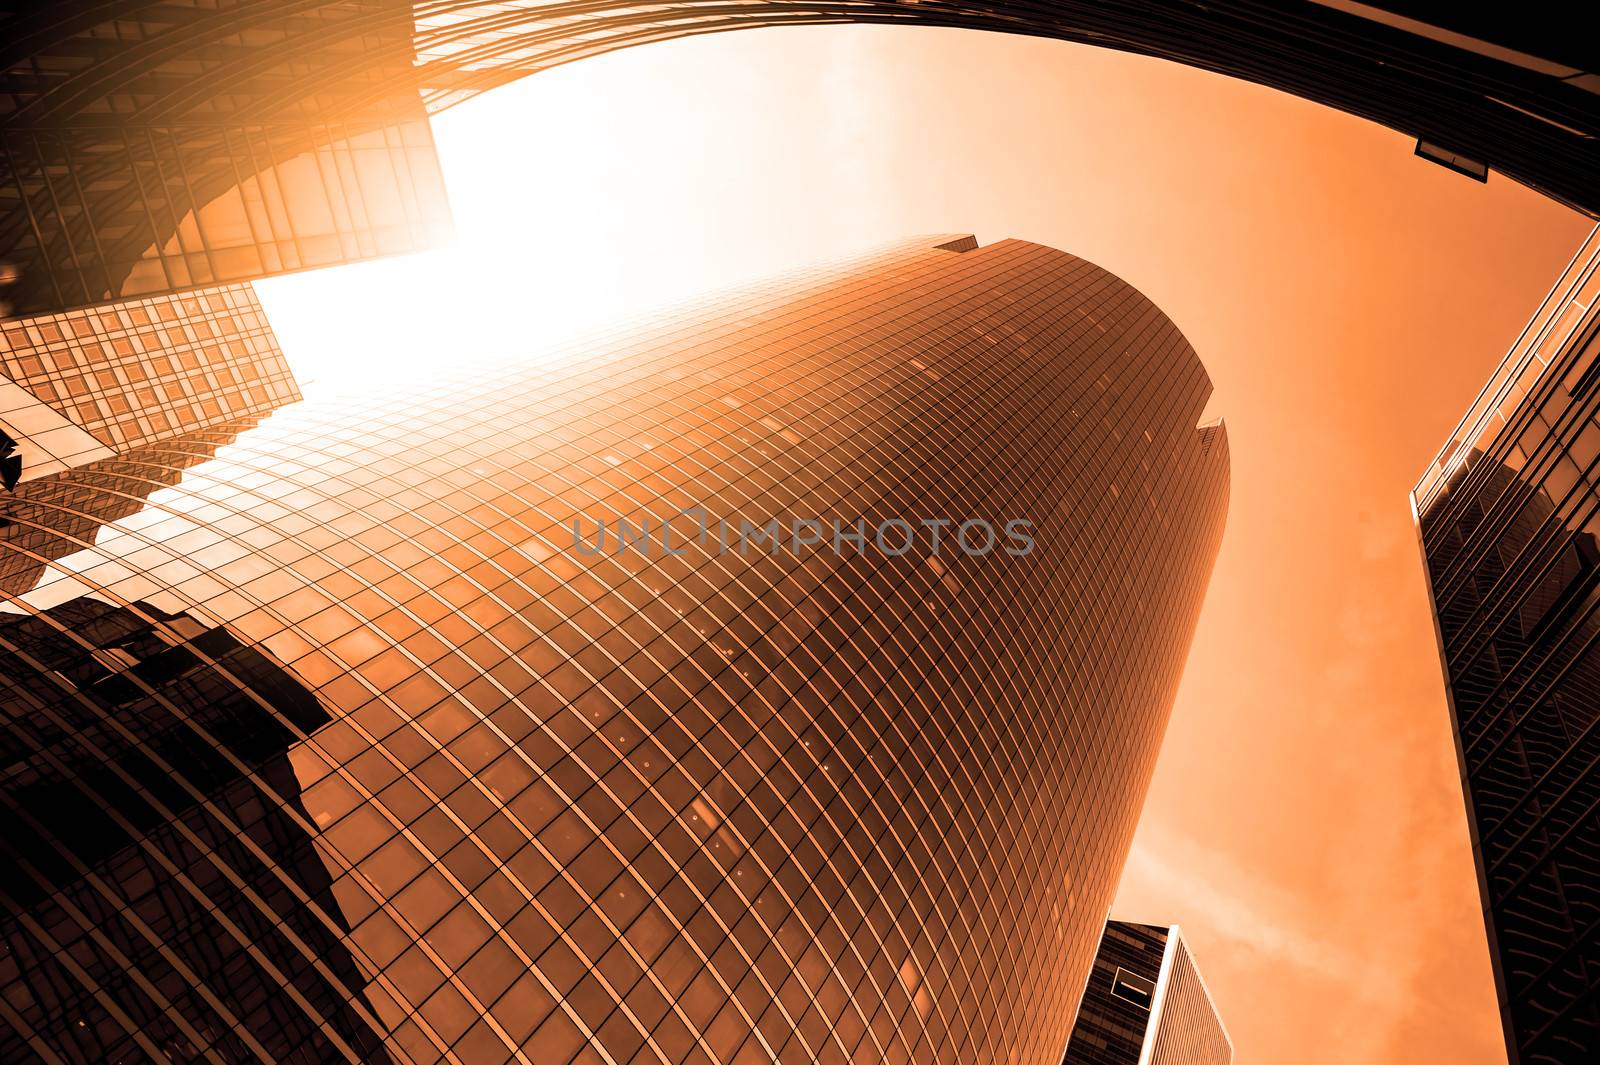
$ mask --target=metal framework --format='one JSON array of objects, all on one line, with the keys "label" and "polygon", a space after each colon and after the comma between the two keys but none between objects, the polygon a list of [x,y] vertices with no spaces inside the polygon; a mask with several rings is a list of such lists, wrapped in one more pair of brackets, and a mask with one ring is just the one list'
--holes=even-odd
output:
[{"label": "metal framework", "polygon": [[1450,26],[1410,19],[1403,4],[1312,3],[1062,0],[986,3],[963,0],[693,0],[636,4],[617,0],[75,0],[46,4],[0,0],[0,259],[21,268],[5,299],[21,315],[407,251],[433,243],[449,219],[425,118],[513,79],[593,55],[655,41],[756,27],[850,23],[956,27],[1054,38],[1162,58],[1287,91],[1416,136],[1431,159],[1453,158],[1473,172],[1490,167],[1591,215],[1600,207],[1600,65],[1574,47],[1576,28],[1524,18],[1445,12]]}]

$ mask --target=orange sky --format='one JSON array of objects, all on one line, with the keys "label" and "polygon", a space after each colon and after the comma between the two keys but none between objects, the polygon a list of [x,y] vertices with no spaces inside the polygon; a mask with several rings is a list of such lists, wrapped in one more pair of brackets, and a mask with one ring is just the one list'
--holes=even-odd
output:
[{"label": "orange sky", "polygon": [[465,106],[436,123],[462,237],[457,251],[260,283],[262,299],[299,374],[327,383],[397,362],[415,365],[563,331],[763,273],[917,232],[973,231],[983,243],[1009,235],[1063,248],[1112,270],[1149,295],[1184,330],[1211,372],[1230,431],[1234,478],[1227,537],[1115,914],[1184,925],[1244,1064],[1503,1063],[1487,957],[1407,492],[1589,227],[1586,221],[1501,178],[1482,186],[1413,157],[1406,137],[1287,96],[1169,64],[1056,42],[948,30],[831,27],[747,32],[653,46],[545,73]]}]

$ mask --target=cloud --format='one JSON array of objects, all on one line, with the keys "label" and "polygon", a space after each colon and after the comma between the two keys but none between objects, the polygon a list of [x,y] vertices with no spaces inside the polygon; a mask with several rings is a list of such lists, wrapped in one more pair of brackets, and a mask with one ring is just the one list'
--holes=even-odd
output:
[{"label": "cloud", "polygon": [[1327,921],[1305,913],[1290,892],[1261,875],[1242,868],[1223,853],[1176,834],[1145,827],[1132,847],[1112,914],[1121,919],[1180,924],[1195,946],[1203,972],[1208,949],[1214,962],[1251,968],[1292,966],[1298,976],[1341,985],[1342,991],[1369,1006],[1383,1005],[1371,1015],[1374,1022],[1411,991],[1405,978],[1334,936]]}]

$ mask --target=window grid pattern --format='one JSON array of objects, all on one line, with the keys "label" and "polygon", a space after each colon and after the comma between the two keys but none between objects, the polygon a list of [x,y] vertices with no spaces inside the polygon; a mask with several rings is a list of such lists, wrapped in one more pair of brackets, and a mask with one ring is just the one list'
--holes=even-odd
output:
[{"label": "window grid pattern", "polygon": [[[421,389],[305,402],[276,413],[47,569],[13,604],[34,615],[91,597],[130,611],[189,617],[279,661],[332,717],[314,730],[288,722],[295,797],[247,766],[238,774],[314,839],[334,900],[300,902],[340,936],[360,975],[347,986],[399,1062],[1059,1061],[1150,774],[1222,529],[1227,490],[1226,434],[1195,428],[1211,388],[1199,360],[1169,320],[1127,284],[1074,256],[1018,241],[949,252],[933,237],[753,288],[544,364],[455,372]],[[691,506],[725,517],[1031,519],[1037,548],[1024,557],[854,550],[717,552],[715,543],[675,542],[682,555],[575,551],[572,522],[664,520]],[[213,1008],[203,1030],[239,1032]]]},{"label": "window grid pattern", "polygon": [[0,448],[14,455],[22,477],[31,479],[110,457],[115,453],[27,391],[0,376],[0,433],[6,434],[0,441]]},{"label": "window grid pattern", "polygon": [[180,435],[115,456],[86,463],[61,472],[23,482],[0,502],[0,541],[8,549],[0,554],[0,589],[16,596],[36,586],[50,561],[70,555],[93,541],[101,525],[140,512],[153,490],[178,483],[186,470],[211,458],[219,447],[232,442],[239,433],[258,423],[252,418]]},{"label": "window grid pattern", "polygon": [[[119,453],[172,436],[253,415],[262,415],[301,396],[251,286],[240,284],[0,323],[0,373],[103,445]],[[12,434],[26,439],[26,428]]]},{"label": "window grid pattern", "polygon": [[14,5],[0,14],[0,38],[29,42],[0,65],[0,258],[21,272],[2,297],[20,314],[45,313],[435,247],[449,229],[449,212],[428,118],[415,87],[406,83],[414,66],[412,4],[406,0],[361,0],[285,5],[216,0],[186,0],[172,4]]},{"label": "window grid pattern", "polygon": [[1492,168],[1591,215],[1600,209],[1593,175],[1600,166],[1600,73],[1563,20],[1531,21],[1453,5],[1424,21],[1397,18],[1371,5],[1295,5],[1291,11],[1242,0],[1214,0],[1206,5],[1055,0],[1049,5],[863,0],[842,4],[788,0],[731,5],[723,0],[527,0],[329,0],[288,4],[219,0],[61,0],[0,7],[0,40],[17,42],[0,65],[0,260],[22,269],[4,298],[20,313],[33,314],[413,250],[436,244],[449,229],[449,213],[427,117],[517,78],[620,48],[746,28],[844,23],[926,25],[1028,34],[1172,60],[1273,87],[1398,130],[1478,175]]},{"label": "window grid pattern", "polygon": [[1108,920],[1080,1004],[1063,1065],[1141,1065],[1140,1056],[1151,1023],[1153,1002],[1142,1006],[1115,993],[1114,988],[1119,968],[1155,984],[1158,980],[1168,940],[1168,927]]},{"label": "window grid pattern", "polygon": [[[388,1060],[376,1030],[346,988],[357,975],[338,926],[322,922],[299,899],[309,896],[331,911],[328,876],[302,823],[289,815],[299,797],[285,753],[294,736],[276,717],[310,730],[329,720],[327,710],[268,657],[216,629],[139,604],[125,610],[84,598],[36,615],[0,614],[0,650],[27,666],[0,671],[0,699],[7,712],[0,799],[8,821],[0,886],[2,933],[0,1055],[5,1061],[257,1060],[260,1053],[298,1065],[357,1057],[377,1064]],[[104,993],[166,967],[186,978],[143,983],[143,993]],[[262,802],[243,770],[269,780],[285,802]],[[213,1009],[229,1027],[214,1030],[204,1019]],[[196,925],[221,934],[194,936]]]},{"label": "window grid pattern", "polygon": [[1140,1065],[1231,1065],[1233,1054],[1232,1045],[1185,939],[1175,931],[1169,942],[1168,972],[1148,1056]]},{"label": "window grid pattern", "polygon": [[[1452,449],[1461,457],[1442,478],[1432,469],[1415,495],[1487,927],[1510,1059],[1519,1065],[1585,1060],[1600,1051],[1600,740],[1600,404],[1595,382],[1600,349],[1600,252],[1592,236],[1528,331],[1547,337],[1536,361],[1514,348],[1517,389],[1498,393],[1496,420],[1468,446]],[[1495,381],[1514,375],[1503,366]]]}]

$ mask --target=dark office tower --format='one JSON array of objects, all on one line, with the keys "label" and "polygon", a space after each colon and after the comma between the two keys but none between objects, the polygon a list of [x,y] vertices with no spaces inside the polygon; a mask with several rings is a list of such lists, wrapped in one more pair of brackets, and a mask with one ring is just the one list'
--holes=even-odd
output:
[{"label": "dark office tower", "polygon": [[860,0],[844,5],[818,0],[683,0],[642,6],[634,0],[597,0],[580,4],[459,0],[426,4],[390,0],[0,0],[0,300],[18,314],[35,314],[415,250],[438,242],[450,218],[428,118],[483,91],[551,67],[637,44],[742,28],[843,22],[954,27],[1022,33],[1160,57],[1276,88],[1399,130],[1416,140],[1416,154],[1482,181],[1491,167],[1592,215],[1600,206],[1600,74],[1587,38],[1570,19],[1529,9],[1325,1],[1284,6],[1245,0],[1186,0],[1007,2]]},{"label": "dark office tower", "polygon": [[[324,1060],[360,1060],[364,1025],[396,1062],[930,1062],[1059,1063],[1149,778],[1224,521],[1228,449],[1221,425],[1196,428],[1211,387],[1196,355],[1160,310],[1119,279],[1071,255],[1013,240],[981,248],[971,238],[925,239],[733,295],[644,332],[608,338],[557,359],[437,373],[422,386],[314,399],[284,408],[175,480],[5,602],[54,629],[55,611],[107,604],[248,697],[236,714],[162,701],[167,748],[188,745],[153,772],[115,772],[145,750],[99,693],[154,686],[150,643],[124,657],[98,637],[77,671],[39,654],[0,656],[17,688],[55,692],[80,715],[102,715],[118,741],[81,754],[104,771],[55,770],[75,802],[32,804],[36,849],[79,856],[13,905],[37,960],[124,904],[141,920],[158,899],[212,898],[163,930],[171,951],[131,951],[90,970],[68,952],[42,982],[33,960],[0,993],[17,1046],[85,1061],[159,1023],[182,1029],[189,1046],[264,1046],[243,1060],[278,1060],[279,1011],[299,1008],[325,1038]],[[136,907],[100,857],[170,830],[147,816],[90,849],[75,836],[80,807],[130,808],[153,787],[205,857],[152,870]],[[238,982],[187,959],[281,926],[308,932],[264,938]],[[278,819],[242,857],[217,849],[251,803]],[[102,909],[36,911],[69,872],[105,900]],[[257,992],[279,978],[302,991],[261,1008]],[[298,847],[309,834],[329,881],[325,891]],[[347,996],[351,1012],[332,1019],[325,984]],[[36,706],[6,706],[28,736]],[[216,647],[260,654],[237,669]]]},{"label": "dark office tower", "polygon": [[1600,361],[1600,236],[1597,230],[1581,249],[1413,494],[1431,589],[1506,1040],[1512,1065],[1588,1062],[1600,1059],[1600,545]]},{"label": "dark office tower", "polygon": [[1085,991],[1063,1065],[1231,1065],[1231,1043],[1178,926],[1155,926],[1108,920]]}]

